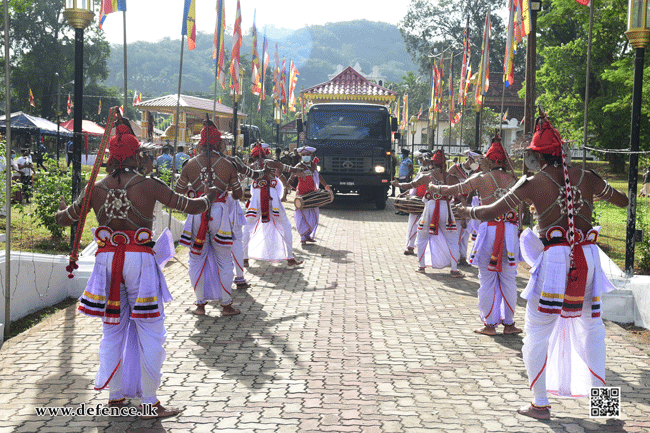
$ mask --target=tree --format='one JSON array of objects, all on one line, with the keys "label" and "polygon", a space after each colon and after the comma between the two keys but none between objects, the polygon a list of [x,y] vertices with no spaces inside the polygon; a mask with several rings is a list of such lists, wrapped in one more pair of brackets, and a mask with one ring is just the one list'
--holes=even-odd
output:
[{"label": "tree", "polygon": [[[462,52],[463,36],[467,15],[470,19],[470,36],[472,65],[477,65],[480,60],[485,19],[488,8],[493,12],[503,7],[502,0],[469,0],[462,2],[451,0],[439,0],[436,5],[430,0],[412,0],[405,17],[398,25],[406,44],[407,50],[413,59],[420,67],[421,72],[429,74],[431,69],[431,55],[450,49],[455,53]],[[492,35],[490,49],[491,71],[502,71],[505,46],[505,30],[502,19],[497,15],[491,12]],[[524,50],[518,50],[515,62],[516,72],[525,67],[524,56]],[[460,71],[460,60],[454,66]]]},{"label": "tree", "polygon": [[[36,103],[36,113],[42,117],[55,120],[57,89],[55,72],[59,74],[59,83],[65,88],[61,90],[62,108],[65,103],[66,90],[73,94],[72,86],[64,87],[74,79],[74,30],[68,25],[63,13],[62,4],[45,0],[21,0],[11,2],[9,30],[12,37],[12,53],[20,53],[12,58],[12,106],[17,110],[29,111],[29,88],[31,87]],[[110,53],[110,46],[94,24],[85,29],[84,60],[84,69],[85,85],[92,89],[93,93],[104,94],[107,89],[101,84],[108,76],[106,59]],[[84,97],[84,117],[88,118],[92,112],[97,113],[98,98]]]},{"label": "tree", "polygon": [[[537,85],[538,101],[548,113],[565,140],[573,139],[582,144],[587,50],[589,8],[579,6],[572,0],[552,0],[543,8],[538,21],[539,31],[538,46],[542,65],[537,74]],[[601,148],[616,149],[628,147],[630,124],[622,119],[630,119],[633,72],[633,54],[624,35],[626,26],[625,17],[626,4],[618,0],[595,0],[594,26],[589,85],[588,134],[596,136],[589,144]],[[650,105],[646,99],[642,112],[641,131],[641,147],[648,150],[650,137],[649,125]],[[623,171],[624,157],[608,154],[608,159],[615,170]],[[646,67],[644,87],[650,86],[650,67]]]}]

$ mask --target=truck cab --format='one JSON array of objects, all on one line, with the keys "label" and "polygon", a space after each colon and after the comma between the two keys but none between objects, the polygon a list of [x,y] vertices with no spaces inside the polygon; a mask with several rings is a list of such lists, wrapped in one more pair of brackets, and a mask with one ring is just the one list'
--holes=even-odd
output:
[{"label": "truck cab", "polygon": [[336,193],[356,193],[367,199],[375,201],[377,209],[385,209],[387,194],[393,172],[391,144],[391,133],[397,129],[396,120],[390,116],[388,109],[384,105],[353,103],[323,103],[312,106],[307,114],[306,125],[305,144],[316,148],[316,155],[319,159],[318,168],[320,174]]}]

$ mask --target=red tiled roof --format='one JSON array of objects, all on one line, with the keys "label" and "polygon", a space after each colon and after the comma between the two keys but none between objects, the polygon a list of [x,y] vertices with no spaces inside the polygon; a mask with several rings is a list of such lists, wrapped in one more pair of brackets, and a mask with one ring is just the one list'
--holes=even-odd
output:
[{"label": "red tiled roof", "polygon": [[301,93],[313,98],[323,98],[362,99],[366,98],[386,100],[395,100],[397,93],[376,84],[370,81],[364,77],[352,67],[348,67],[331,80],[317,85],[304,90]]},{"label": "red tiled roof", "polygon": [[[177,94],[171,94],[164,96],[144,101],[136,104],[136,108],[141,109],[157,109],[163,112],[175,112],[177,101]],[[214,100],[185,95],[180,95],[180,108],[186,111],[213,112]],[[218,102],[216,104],[216,113],[233,115],[233,109]],[[238,117],[245,117],[244,113],[238,112]]]}]

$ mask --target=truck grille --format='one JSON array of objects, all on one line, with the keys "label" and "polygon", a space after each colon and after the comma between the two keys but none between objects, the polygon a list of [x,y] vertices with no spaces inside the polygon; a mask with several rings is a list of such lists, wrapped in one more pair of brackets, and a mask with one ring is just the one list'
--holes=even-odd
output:
[{"label": "truck grille", "polygon": [[325,170],[330,172],[351,173],[366,173],[371,171],[371,163],[372,158],[364,157],[352,157],[334,156],[327,159],[327,164],[325,164]]}]

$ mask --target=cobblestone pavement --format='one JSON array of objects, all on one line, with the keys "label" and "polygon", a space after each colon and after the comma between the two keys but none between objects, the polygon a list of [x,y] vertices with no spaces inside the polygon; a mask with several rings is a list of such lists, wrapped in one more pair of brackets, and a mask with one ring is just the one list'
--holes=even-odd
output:
[{"label": "cobblestone pavement", "polygon": [[[607,385],[622,388],[622,416],[618,419],[589,418],[589,399],[551,399],[553,419],[544,423],[517,415],[514,409],[532,400],[521,355],[522,335],[488,337],[472,333],[479,325],[476,295],[478,285],[476,268],[468,268],[465,280],[451,279],[446,270],[415,274],[416,258],[402,255],[406,217],[395,215],[390,200],[386,211],[375,211],[370,203],[357,204],[344,197],[322,211],[317,244],[300,247],[294,228],[295,255],[306,262],[297,269],[288,269],[286,265],[252,261],[247,276],[253,287],[245,291],[234,291],[234,300],[242,315],[222,318],[218,306],[209,306],[207,317],[191,316],[193,298],[186,270],[187,251],[183,249],[164,271],[175,300],[166,306],[167,354],[159,396],[164,403],[184,409],[180,416],[146,422],[133,417],[36,416],[35,407],[93,405],[107,402],[107,392],[94,392],[93,385],[101,327],[99,321],[77,314],[72,306],[5,344],[0,351],[0,432],[305,432],[421,432],[650,432],[650,348],[615,324],[607,322]],[[518,324],[523,325],[524,303],[520,300],[516,314]],[[518,277],[519,291],[525,286],[525,278]]]}]

